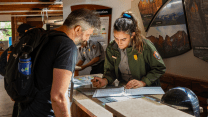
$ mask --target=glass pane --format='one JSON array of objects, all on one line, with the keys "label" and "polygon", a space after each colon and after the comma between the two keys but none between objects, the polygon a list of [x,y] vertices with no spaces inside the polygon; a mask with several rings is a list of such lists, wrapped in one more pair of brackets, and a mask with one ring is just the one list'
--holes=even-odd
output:
[{"label": "glass pane", "polygon": [[11,28],[11,22],[0,22],[0,29],[5,28]]},{"label": "glass pane", "polygon": [[9,29],[0,29],[0,41],[6,41],[10,39],[8,38],[12,36],[12,32],[11,31],[13,30]]}]

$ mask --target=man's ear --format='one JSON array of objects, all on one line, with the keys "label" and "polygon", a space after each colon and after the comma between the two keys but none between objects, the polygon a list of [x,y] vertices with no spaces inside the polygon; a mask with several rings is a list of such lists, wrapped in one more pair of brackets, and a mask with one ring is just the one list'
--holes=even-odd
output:
[{"label": "man's ear", "polygon": [[74,27],[75,34],[78,36],[82,33],[82,29],[81,26],[78,25]]}]

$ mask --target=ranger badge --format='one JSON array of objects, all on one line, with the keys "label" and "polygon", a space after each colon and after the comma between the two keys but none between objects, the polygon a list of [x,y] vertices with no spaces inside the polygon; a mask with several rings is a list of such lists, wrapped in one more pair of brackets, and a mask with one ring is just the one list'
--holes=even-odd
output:
[{"label": "ranger badge", "polygon": [[154,51],[153,55],[156,59],[160,60],[161,59],[159,54],[155,51]]}]

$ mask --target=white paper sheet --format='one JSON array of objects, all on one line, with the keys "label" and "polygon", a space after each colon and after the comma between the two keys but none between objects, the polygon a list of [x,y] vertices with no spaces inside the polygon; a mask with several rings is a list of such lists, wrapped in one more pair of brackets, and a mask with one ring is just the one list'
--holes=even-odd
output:
[{"label": "white paper sheet", "polygon": [[142,88],[132,89],[125,89],[125,95],[137,95],[152,94],[164,94],[164,92],[161,87],[140,87]]},{"label": "white paper sheet", "polygon": [[124,92],[124,87],[120,87],[122,88],[116,88],[102,89],[97,89],[94,94],[93,97],[108,97],[119,96],[123,96]]},{"label": "white paper sheet", "polygon": [[135,89],[124,89],[124,87],[120,87],[122,88],[117,88],[101,89],[97,89],[94,94],[93,97],[109,97],[124,96],[138,95],[151,94],[164,94],[164,92],[161,87],[143,87]]}]

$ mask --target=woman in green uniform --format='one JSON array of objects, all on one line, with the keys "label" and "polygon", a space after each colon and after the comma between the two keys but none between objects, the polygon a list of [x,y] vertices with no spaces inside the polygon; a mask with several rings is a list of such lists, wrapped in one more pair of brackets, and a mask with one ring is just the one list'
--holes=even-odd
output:
[{"label": "woman in green uniform", "polygon": [[104,66],[104,71],[103,78],[95,77],[92,81],[93,86],[97,87],[98,88],[111,84],[117,79],[119,80],[121,84],[125,84],[127,89],[133,88],[137,88],[147,86],[160,86],[160,82],[159,80],[160,76],[164,74],[166,68],[163,61],[152,42],[150,40],[146,39],[141,35],[141,31],[139,30],[137,21],[131,12],[125,12],[123,13],[122,13],[121,17],[116,20],[114,24],[114,36],[115,40],[111,42],[108,46],[106,50],[106,56]]}]

